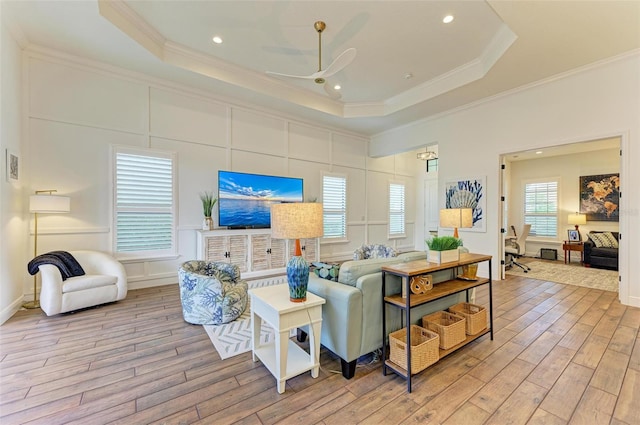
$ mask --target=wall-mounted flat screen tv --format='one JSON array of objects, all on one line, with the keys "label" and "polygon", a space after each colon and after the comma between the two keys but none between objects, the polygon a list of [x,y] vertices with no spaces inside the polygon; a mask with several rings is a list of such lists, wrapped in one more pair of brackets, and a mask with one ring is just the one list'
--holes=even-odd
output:
[{"label": "wall-mounted flat screen tv", "polygon": [[218,197],[219,225],[234,228],[270,228],[270,208],[272,203],[295,202],[303,202],[303,179],[287,177],[243,173],[218,170]]}]

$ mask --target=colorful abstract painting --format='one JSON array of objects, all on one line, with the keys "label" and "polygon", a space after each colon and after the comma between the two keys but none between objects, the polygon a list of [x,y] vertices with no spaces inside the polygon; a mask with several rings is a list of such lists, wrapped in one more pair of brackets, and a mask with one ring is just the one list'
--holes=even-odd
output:
[{"label": "colorful abstract painting", "polygon": [[612,174],[585,176],[579,177],[580,183],[580,212],[586,215],[588,221],[619,221],[619,200],[620,178],[618,173]]}]

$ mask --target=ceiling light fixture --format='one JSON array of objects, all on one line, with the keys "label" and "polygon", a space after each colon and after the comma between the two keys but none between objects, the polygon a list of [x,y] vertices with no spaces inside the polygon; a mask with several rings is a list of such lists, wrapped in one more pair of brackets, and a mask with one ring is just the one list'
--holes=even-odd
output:
[{"label": "ceiling light fixture", "polygon": [[454,16],[452,15],[446,15],[443,19],[443,23],[447,24],[452,22],[454,20]]},{"label": "ceiling light fixture", "polygon": [[538,155],[544,153],[541,151],[536,151],[535,153]]},{"label": "ceiling light fixture", "polygon": [[437,158],[437,154],[435,152],[426,150],[425,152],[421,152],[417,153],[417,159],[426,161],[427,160],[435,159]]},{"label": "ceiling light fixture", "polygon": [[342,87],[338,84],[335,84],[333,88],[336,90],[340,90],[341,88]]},{"label": "ceiling light fixture", "polygon": [[222,38],[218,36],[214,36],[212,39],[213,42],[217,44],[221,44],[223,42]]}]

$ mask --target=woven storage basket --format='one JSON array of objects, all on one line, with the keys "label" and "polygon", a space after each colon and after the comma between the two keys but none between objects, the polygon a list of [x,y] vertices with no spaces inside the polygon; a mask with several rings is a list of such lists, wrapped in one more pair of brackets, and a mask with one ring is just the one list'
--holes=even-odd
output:
[{"label": "woven storage basket", "polygon": [[[439,360],[439,338],[438,334],[416,325],[411,325],[411,370],[412,374],[418,373]],[[407,370],[406,336],[407,328],[404,328],[389,334],[390,354],[389,358],[392,362]]]},{"label": "woven storage basket", "polygon": [[466,325],[465,318],[453,313],[443,311],[439,311],[434,313],[427,315],[422,318],[422,323],[423,327],[439,334],[440,338],[439,346],[443,349],[448,349],[464,341],[466,337],[465,333]]},{"label": "woven storage basket", "polygon": [[479,305],[463,302],[452,306],[448,310],[453,313],[463,317],[466,319],[466,335],[474,335],[482,331],[487,328],[487,312],[485,307]]}]

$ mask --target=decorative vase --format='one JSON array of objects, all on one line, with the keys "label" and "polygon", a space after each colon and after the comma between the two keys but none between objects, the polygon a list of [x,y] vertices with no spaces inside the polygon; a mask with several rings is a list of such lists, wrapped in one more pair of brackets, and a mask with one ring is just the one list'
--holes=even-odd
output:
[{"label": "decorative vase", "polygon": [[213,226],[213,221],[212,217],[206,217],[203,219],[202,226],[202,230],[208,231],[213,230],[214,224]]},{"label": "decorative vase", "polygon": [[459,260],[459,252],[457,248],[452,250],[438,251],[428,250],[428,261],[439,264],[444,263],[451,262]]},{"label": "decorative vase", "polygon": [[301,256],[292,256],[289,261],[286,268],[290,297],[290,301],[295,302],[302,302],[306,301],[306,295],[309,277],[309,266],[305,259]]}]

